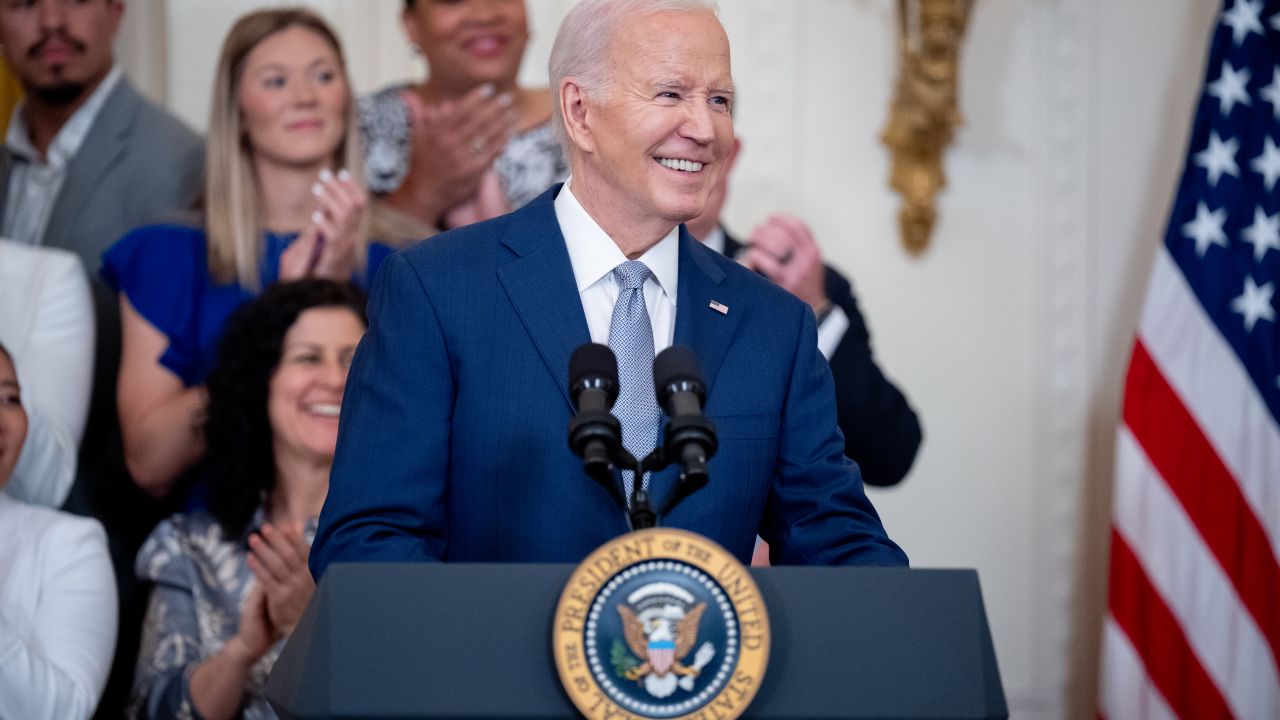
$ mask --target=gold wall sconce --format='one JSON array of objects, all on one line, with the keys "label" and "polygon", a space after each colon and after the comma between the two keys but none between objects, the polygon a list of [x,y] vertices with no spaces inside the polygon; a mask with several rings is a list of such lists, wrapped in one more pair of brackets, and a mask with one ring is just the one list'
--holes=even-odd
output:
[{"label": "gold wall sconce", "polygon": [[902,196],[899,223],[902,242],[910,254],[919,255],[927,248],[937,219],[936,196],[946,183],[942,160],[944,151],[954,138],[955,129],[964,122],[958,106],[958,69],[960,48],[974,0],[898,0],[899,42],[899,72],[887,124],[881,138],[891,153],[891,175],[888,184]]}]

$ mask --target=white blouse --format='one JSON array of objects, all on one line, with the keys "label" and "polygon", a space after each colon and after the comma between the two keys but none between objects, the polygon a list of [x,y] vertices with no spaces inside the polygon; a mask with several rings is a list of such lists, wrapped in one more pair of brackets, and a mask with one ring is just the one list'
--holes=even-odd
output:
[{"label": "white blouse", "polygon": [[54,507],[62,506],[75,479],[79,447],[89,407],[94,359],[95,320],[89,285],[78,256],[62,250],[28,247],[0,238],[0,341],[12,354],[29,420],[28,434],[18,464],[3,491],[23,501]]},{"label": "white blouse", "polygon": [[0,718],[57,719],[90,718],[103,692],[111,664],[117,635],[117,594],[104,531],[98,521],[24,503],[0,493]]}]

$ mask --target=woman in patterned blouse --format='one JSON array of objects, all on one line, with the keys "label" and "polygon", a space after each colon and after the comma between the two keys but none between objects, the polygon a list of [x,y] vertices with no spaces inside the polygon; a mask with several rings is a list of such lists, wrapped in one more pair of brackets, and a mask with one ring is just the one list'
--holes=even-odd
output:
[{"label": "woman in patterned blouse", "polygon": [[261,689],[285,639],[296,624],[315,587],[305,563],[315,523],[327,493],[329,472],[336,444],[338,415],[350,361],[366,325],[363,293],[349,284],[320,279],[308,279],[273,286],[234,314],[220,347],[218,366],[208,380],[210,400],[205,432],[208,441],[209,511],[175,515],[156,527],[138,555],[136,570],[142,580],[154,583],[146,618],[130,710],[134,717],[275,718]]},{"label": "woman in patterned blouse", "polygon": [[[569,166],[551,129],[552,97],[547,88],[531,89],[518,86],[516,79],[529,34],[524,0],[405,0],[402,20],[412,47],[426,59],[430,75],[419,84],[391,86],[360,101],[360,122],[364,141],[368,189],[382,196],[375,206],[375,222],[389,218],[418,224],[421,233],[468,224],[518,208],[567,175]],[[382,233],[399,236],[409,231],[391,229]]]}]

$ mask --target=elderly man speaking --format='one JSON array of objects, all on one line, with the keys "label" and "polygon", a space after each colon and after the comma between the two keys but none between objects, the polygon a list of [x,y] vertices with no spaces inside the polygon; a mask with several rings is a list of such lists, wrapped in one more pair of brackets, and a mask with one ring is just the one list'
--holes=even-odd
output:
[{"label": "elderly man speaking", "polygon": [[[691,348],[701,364],[708,395],[705,411],[718,431],[719,451],[709,463],[710,482],[663,519],[663,525],[700,532],[748,562],[757,533],[769,542],[774,563],[903,565],[907,556],[890,540],[864,491],[858,468],[842,454],[831,374],[817,347],[813,310],[786,291],[702,246],[680,224],[700,214],[733,145],[733,86],[728,38],[708,0],[582,0],[563,21],[549,62],[557,121],[572,167],[572,178],[513,213],[435,237],[386,260],[372,290],[369,328],[350,370],[331,482],[309,563],[318,578],[332,561],[575,562],[628,527],[607,491],[588,479],[565,437],[574,410],[566,377],[570,356],[582,343],[607,343],[619,357],[621,396],[616,407],[625,446],[639,457],[656,444],[661,424],[651,374],[654,353],[674,344]],[[670,468],[641,480],[659,503],[675,485],[678,471]]]}]

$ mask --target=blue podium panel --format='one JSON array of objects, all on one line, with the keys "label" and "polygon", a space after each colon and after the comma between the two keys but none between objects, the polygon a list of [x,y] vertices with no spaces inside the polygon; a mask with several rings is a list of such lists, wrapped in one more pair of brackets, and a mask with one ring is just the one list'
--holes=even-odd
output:
[{"label": "blue podium panel", "polygon": [[[280,716],[287,718],[563,718],[577,715],[556,677],[550,642],[551,619],[572,565],[340,564],[330,567],[267,682],[267,694]],[[765,568],[751,570],[770,612],[772,647],[765,679],[746,716],[754,718],[849,718],[901,720],[1004,718],[1008,716],[976,574],[973,570],[913,570],[897,568]]]},{"label": "blue podium panel", "polygon": [[922,718],[1006,718],[1008,714],[975,570],[912,570],[897,568],[764,568],[751,571],[769,609],[772,633],[771,655],[764,682],[747,716],[755,718],[867,718],[904,720]]}]

